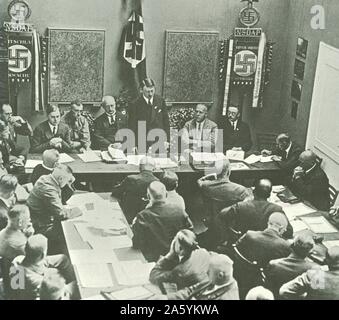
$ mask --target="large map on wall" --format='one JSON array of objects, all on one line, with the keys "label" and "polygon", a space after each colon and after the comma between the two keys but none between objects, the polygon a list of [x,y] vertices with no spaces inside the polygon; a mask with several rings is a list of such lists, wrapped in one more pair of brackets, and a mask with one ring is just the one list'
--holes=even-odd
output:
[{"label": "large map on wall", "polygon": [[216,76],[216,66],[218,54],[218,50],[219,32],[166,31],[166,45],[165,62],[164,79],[163,96],[167,103],[213,103],[213,99]]},{"label": "large map on wall", "polygon": [[49,65],[48,98],[49,103],[68,103],[75,99],[79,99],[84,103],[97,103],[101,101],[103,94],[104,72],[104,55],[105,31],[101,30],[83,30],[61,29],[49,29]]}]

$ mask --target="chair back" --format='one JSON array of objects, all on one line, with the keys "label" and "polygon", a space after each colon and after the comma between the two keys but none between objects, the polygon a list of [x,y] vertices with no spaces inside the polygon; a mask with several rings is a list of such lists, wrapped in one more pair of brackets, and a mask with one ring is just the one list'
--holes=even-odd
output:
[{"label": "chair back", "polygon": [[261,150],[265,149],[269,150],[273,150],[276,144],[276,138],[277,134],[275,133],[257,133],[257,139],[258,149]]},{"label": "chair back", "polygon": [[333,207],[335,204],[338,197],[339,191],[334,188],[333,186],[329,185],[329,189],[330,201],[330,207]]}]

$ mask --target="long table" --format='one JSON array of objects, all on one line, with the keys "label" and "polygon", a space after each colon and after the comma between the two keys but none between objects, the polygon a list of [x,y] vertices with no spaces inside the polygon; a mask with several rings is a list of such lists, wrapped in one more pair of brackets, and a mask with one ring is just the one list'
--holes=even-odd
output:
[{"label": "long table", "polygon": [[[76,228],[75,224],[80,222],[75,220],[67,220],[62,222],[62,226],[66,243],[69,256],[71,256],[70,251],[73,250],[93,250],[88,242],[84,242]],[[77,282],[81,299],[91,298],[100,295],[101,291],[116,291],[127,288],[129,286],[120,285],[115,274],[112,266],[108,264],[109,271],[114,284],[114,287],[98,287],[86,288],[82,286],[76,265],[71,257],[71,263],[75,266],[75,271],[77,279]],[[129,247],[129,248],[112,249],[117,257],[118,261],[140,260],[141,262],[146,263],[146,261],[142,253],[138,250]],[[111,202],[113,207],[114,202],[118,205],[115,199],[111,197],[108,193],[97,194],[102,198]],[[158,293],[160,292],[158,288],[149,283],[143,286],[153,293]],[[132,232],[123,214],[121,216],[127,228],[127,235],[132,239]],[[102,212],[94,212],[98,215],[103,214]]]}]

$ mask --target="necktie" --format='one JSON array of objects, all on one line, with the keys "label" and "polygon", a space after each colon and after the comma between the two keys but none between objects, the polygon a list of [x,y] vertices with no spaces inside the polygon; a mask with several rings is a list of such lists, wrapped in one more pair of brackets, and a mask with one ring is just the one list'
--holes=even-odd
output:
[{"label": "necktie", "polygon": [[57,132],[57,129],[55,125],[53,128],[53,135],[55,136]]},{"label": "necktie", "polygon": [[282,160],[286,160],[287,158],[287,154],[286,150],[283,150],[282,153]]},{"label": "necktie", "polygon": [[152,106],[152,103],[150,98],[148,101],[148,105],[151,106]]},{"label": "necktie", "polygon": [[110,121],[110,125],[114,124],[115,120],[113,115],[112,115],[109,117]]},{"label": "necktie", "polygon": [[232,123],[233,127],[233,130],[236,131],[236,122],[234,122]]}]

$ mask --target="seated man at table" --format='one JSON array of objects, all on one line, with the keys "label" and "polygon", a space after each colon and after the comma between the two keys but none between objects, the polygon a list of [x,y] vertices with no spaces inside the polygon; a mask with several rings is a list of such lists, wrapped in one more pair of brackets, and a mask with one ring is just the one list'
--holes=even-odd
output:
[{"label": "seated man at table", "polygon": [[305,298],[308,300],[339,300],[339,246],[335,246],[328,249],[327,257],[328,271],[320,270],[309,270],[292,280],[283,285],[280,289],[280,296],[285,299],[298,299]]},{"label": "seated man at table", "polygon": [[165,185],[167,192],[167,202],[169,202],[177,204],[181,206],[184,211],[185,209],[185,202],[182,196],[178,194],[176,190],[178,186],[179,179],[176,173],[170,170],[165,170],[161,176],[160,177],[160,181]]},{"label": "seated man at table", "polygon": [[307,201],[313,205],[316,209],[324,211],[328,211],[330,207],[329,179],[316,160],[316,156],[311,150],[307,150],[300,154],[299,161],[299,165],[294,170],[292,179],[289,186],[292,192],[303,200]]},{"label": "seated man at table", "polygon": [[[218,214],[217,218],[218,224],[224,228],[230,227],[245,234],[248,230],[258,231],[262,231],[266,229],[269,218],[274,212],[279,212],[283,213],[283,208],[276,204],[269,202],[268,200],[271,194],[272,188],[272,184],[270,180],[266,179],[260,179],[255,182],[254,190],[253,191],[254,199],[249,201],[239,202],[232,206],[225,208]],[[293,238],[293,228],[288,221],[287,229],[285,233],[283,234],[285,238]]]},{"label": "seated man at table", "polygon": [[17,283],[18,273],[24,272],[24,289],[19,285],[17,289],[12,287],[14,297],[17,299],[34,300],[39,297],[39,290],[44,278],[45,277],[51,274],[60,274],[65,280],[68,285],[69,283],[69,288],[74,288],[75,276],[72,265],[68,257],[64,255],[59,255],[47,256],[48,244],[47,238],[40,234],[38,234],[30,237],[27,241],[25,248],[25,255],[16,257],[13,261],[13,267],[16,272],[11,272],[12,278],[12,283]]},{"label": "seated man at table", "polygon": [[217,139],[217,124],[207,118],[208,113],[208,109],[206,105],[202,104],[198,104],[195,110],[195,114],[194,118],[186,123],[182,131],[182,142],[184,146],[183,150],[187,149],[200,152],[214,152],[215,150]]},{"label": "seated man at table", "polygon": [[34,129],[33,136],[31,140],[31,146],[30,153],[43,153],[46,149],[54,148],[61,152],[69,153],[73,151],[71,144],[70,128],[64,123],[60,122],[61,118],[59,107],[55,105],[50,105],[46,107],[47,120],[41,123]]},{"label": "seated man at table", "polygon": [[138,212],[142,211],[146,207],[147,203],[147,189],[150,183],[159,180],[154,176],[153,171],[155,167],[155,163],[153,158],[146,156],[140,160],[139,167],[140,173],[135,175],[130,175],[125,178],[121,183],[113,188],[112,195],[113,196],[118,198],[122,209],[129,224],[132,222]]},{"label": "seated man at table", "polygon": [[60,274],[56,273],[52,273],[45,276],[41,284],[39,292],[40,300],[70,300],[72,292],[74,291],[71,285],[67,285],[65,280]]},{"label": "seated man at table", "polygon": [[63,116],[61,121],[65,123],[70,129],[70,140],[71,138],[70,144],[73,150],[79,153],[82,153],[86,151],[90,148],[91,143],[89,125],[87,119],[82,115],[83,107],[81,101],[77,100],[71,102],[71,110]]},{"label": "seated man at table", "polygon": [[122,142],[117,135],[118,129],[128,128],[127,116],[125,111],[116,110],[116,102],[113,96],[104,96],[102,100],[102,107],[105,112],[95,120],[94,125],[94,130],[92,148],[96,150],[107,150],[108,146],[112,144],[116,147],[120,147]]},{"label": "seated man at table", "polygon": [[240,110],[238,106],[232,105],[228,108],[226,119],[222,128],[223,130],[223,135],[224,153],[228,150],[234,150],[241,151],[241,150],[246,152],[250,150],[252,146],[251,133],[248,124],[240,120]]},{"label": "seated man at table", "polygon": [[228,159],[224,159],[215,163],[215,173],[204,176],[197,181],[198,184],[201,189],[204,196],[206,198],[210,201],[214,201],[220,205],[220,209],[234,204],[244,200],[250,196],[250,191],[243,186],[236,183],[230,181],[231,170],[230,163]]},{"label": "seated man at table", "polygon": [[303,232],[295,237],[291,246],[292,253],[288,257],[274,260],[270,261],[268,266],[265,272],[266,276],[266,283],[267,287],[273,291],[276,297],[278,296],[280,287],[285,283],[292,280],[303,273],[309,270],[314,269],[318,269],[321,267],[311,260],[307,259],[315,244],[311,234],[307,232]]},{"label": "seated man at table", "polygon": [[6,174],[0,177],[0,230],[4,229],[7,225],[8,216],[8,212],[15,203],[16,201],[15,192],[17,188],[18,184],[18,180],[15,176]]},{"label": "seated man at table", "polygon": [[25,205],[15,205],[8,211],[8,224],[6,228],[0,231],[0,256],[10,261],[11,261],[17,256],[25,254],[25,247],[28,238],[34,234],[34,229],[31,222],[29,208]]},{"label": "seated man at table", "polygon": [[196,284],[173,293],[170,293],[156,297],[157,299],[166,300],[239,300],[239,293],[237,281],[233,278],[233,263],[231,259],[224,255],[211,252],[208,270],[207,272],[208,278]]},{"label": "seated man at table", "polygon": [[276,141],[276,148],[272,151],[264,149],[261,152],[262,155],[267,156],[273,155],[273,160],[277,162],[278,166],[285,170],[287,174],[292,174],[294,169],[298,163],[299,157],[303,150],[300,146],[291,140],[290,135],[286,133],[282,133],[277,136]]},{"label": "seated man at table", "polygon": [[61,196],[62,188],[73,183],[75,179],[70,168],[65,165],[59,164],[53,171],[51,174],[41,176],[34,186],[27,201],[27,205],[29,206],[34,228],[37,232],[45,235],[52,244],[51,249],[60,250],[63,244],[63,234],[60,221],[66,219],[78,209],[76,208],[64,208]]},{"label": "seated man at table", "polygon": [[[38,164],[33,170],[32,174],[31,175],[31,183],[34,185],[39,178],[44,175],[47,175],[52,173],[54,169],[58,164],[59,159],[60,155],[57,149],[49,149],[44,151],[42,158],[43,163],[42,164]],[[73,185],[69,185],[67,184],[66,186],[62,188],[62,204],[66,204],[67,200],[74,194],[74,189]]]},{"label": "seated man at table", "polygon": [[188,229],[193,230],[193,226],[191,221],[186,212],[178,205],[166,202],[167,193],[165,187],[160,181],[154,181],[149,186],[147,190],[147,195],[150,200],[150,206],[138,213],[133,223],[132,228],[134,234],[133,241],[133,247],[141,250],[145,257],[149,261],[157,261],[160,255],[164,255],[169,251],[172,240],[178,232],[183,229]]},{"label": "seated man at table", "polygon": [[257,261],[259,266],[266,266],[271,260],[286,257],[290,254],[291,250],[288,242],[281,237],[286,232],[288,221],[285,215],[280,212],[275,212],[270,215],[267,228],[263,231],[248,231],[237,241],[236,245],[241,254],[250,261]]}]

